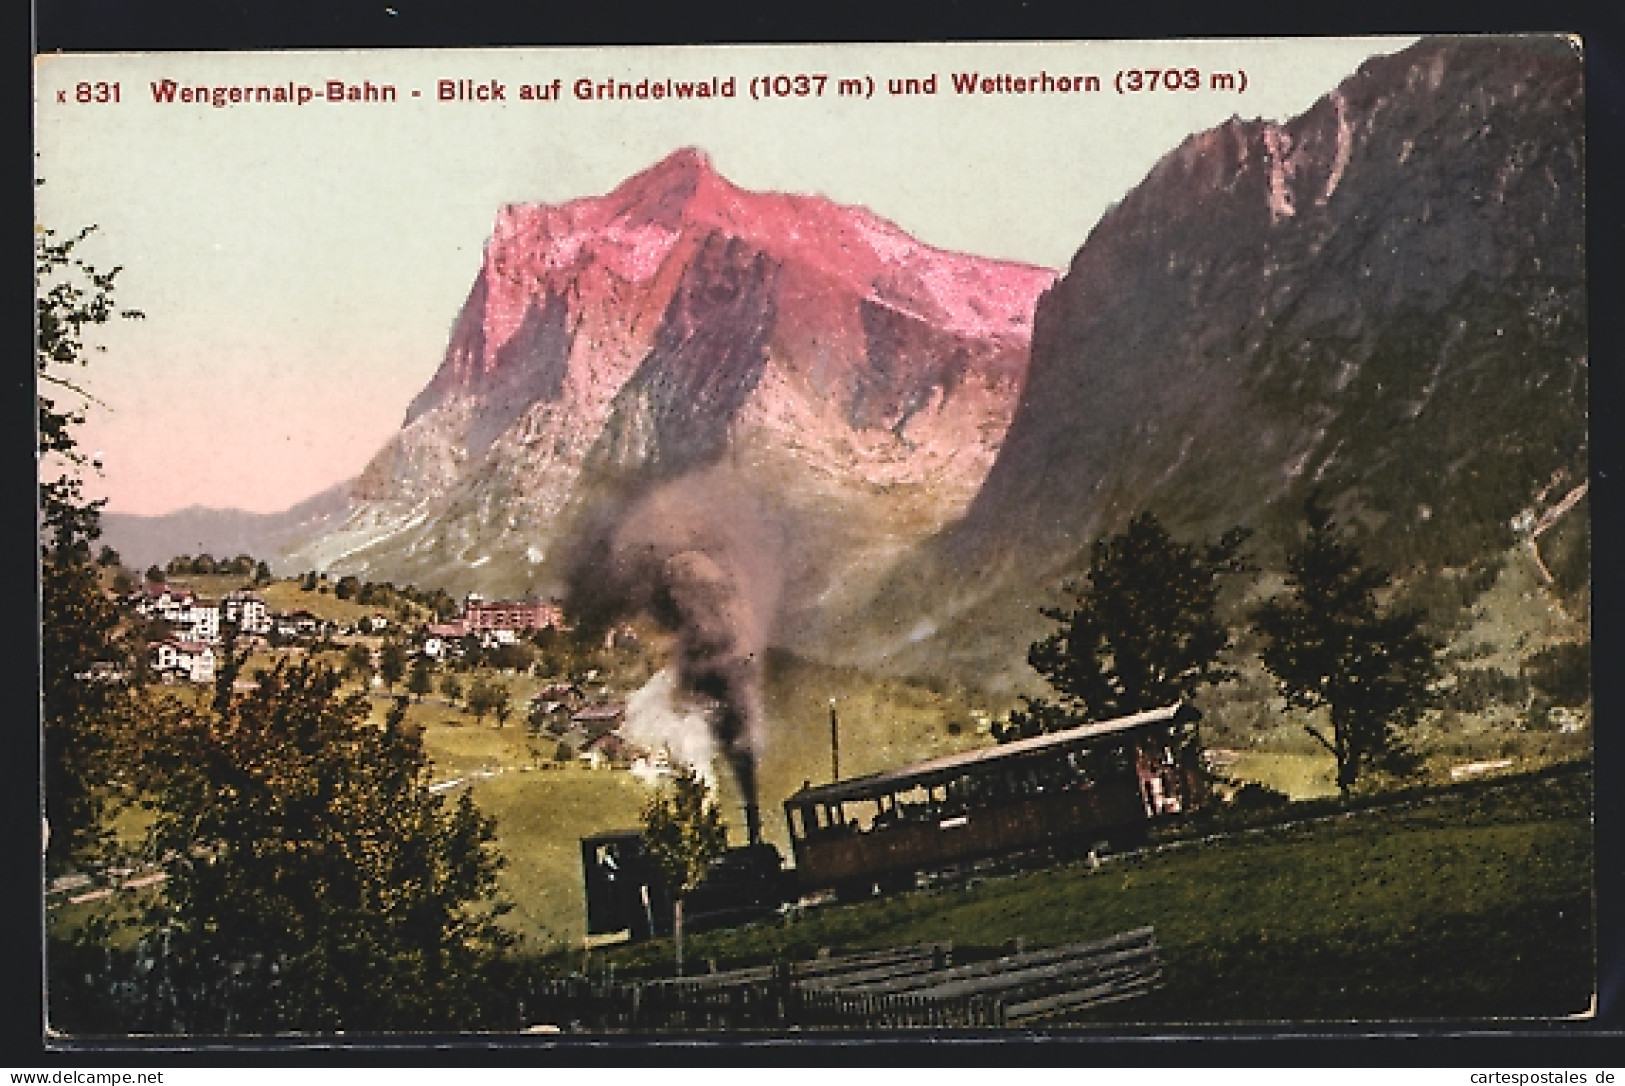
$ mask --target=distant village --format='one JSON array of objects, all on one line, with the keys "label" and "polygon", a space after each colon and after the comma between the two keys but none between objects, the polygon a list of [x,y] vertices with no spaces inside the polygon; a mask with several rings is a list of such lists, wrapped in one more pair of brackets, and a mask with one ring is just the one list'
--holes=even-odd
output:
[{"label": "distant village", "polygon": [[[152,678],[163,683],[211,684],[216,680],[226,630],[233,631],[237,648],[308,648],[336,641],[365,645],[364,639],[390,636],[403,648],[408,668],[456,667],[471,653],[491,653],[500,672],[504,663],[529,663],[525,655],[505,653],[543,630],[570,631],[561,602],[554,600],[489,600],[472,592],[463,599],[456,617],[436,622],[410,623],[378,611],[350,622],[339,622],[303,609],[273,611],[262,594],[250,588],[233,589],[214,601],[202,597],[184,584],[149,580],[125,599],[128,608],[163,633],[146,642],[146,661]],[[569,679],[553,675],[523,706],[523,717],[532,734],[554,742],[554,763],[579,763],[594,768],[620,768],[648,780],[670,773],[669,752],[642,748],[621,733],[627,710],[593,668]],[[609,630],[603,648],[636,644],[636,632],[628,625]],[[371,649],[372,688],[383,687],[376,646]],[[497,711],[504,720],[516,707],[503,700]],[[121,678],[106,664],[107,678]]]}]

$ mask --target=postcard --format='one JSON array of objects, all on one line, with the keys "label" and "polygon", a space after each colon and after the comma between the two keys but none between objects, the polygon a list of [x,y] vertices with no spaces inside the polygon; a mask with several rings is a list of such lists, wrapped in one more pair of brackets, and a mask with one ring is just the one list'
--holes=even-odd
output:
[{"label": "postcard", "polygon": [[1557,1022],[1595,1013],[1583,46],[1568,35],[1490,36],[50,55],[35,60],[45,847],[42,885],[48,1039],[497,1035],[560,1046],[582,1037],[987,1034]]}]

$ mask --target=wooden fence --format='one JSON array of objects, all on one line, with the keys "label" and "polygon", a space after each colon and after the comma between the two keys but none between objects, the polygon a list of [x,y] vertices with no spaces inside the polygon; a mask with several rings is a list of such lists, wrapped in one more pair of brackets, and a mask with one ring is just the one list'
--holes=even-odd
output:
[{"label": "wooden fence", "polygon": [[538,982],[527,1005],[527,1017],[568,1030],[598,1032],[630,1031],[967,1029],[1064,1024],[1081,1010],[1141,995],[1161,984],[1162,966],[1153,928],[1145,927],[1093,942],[1012,953],[994,959],[953,965],[951,944],[934,944],[827,957],[678,978],[633,982],[578,976]]}]

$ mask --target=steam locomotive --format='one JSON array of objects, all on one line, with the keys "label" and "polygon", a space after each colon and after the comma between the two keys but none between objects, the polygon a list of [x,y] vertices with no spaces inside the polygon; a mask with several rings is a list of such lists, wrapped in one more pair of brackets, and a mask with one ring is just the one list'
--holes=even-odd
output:
[{"label": "steam locomotive", "polygon": [[[1192,705],[1178,704],[819,786],[805,785],[783,802],[796,866],[787,871],[777,849],[762,840],[755,810],[747,809],[748,844],[727,851],[685,903],[685,923],[695,928],[726,926],[769,915],[784,903],[829,891],[845,901],[914,888],[921,876],[983,860],[1020,854],[1077,855],[1100,847],[1127,848],[1143,842],[1152,825],[1196,811],[1208,801],[1196,729],[1201,715]],[[589,934],[629,930],[633,939],[670,934],[672,905],[634,829],[583,839]]]}]

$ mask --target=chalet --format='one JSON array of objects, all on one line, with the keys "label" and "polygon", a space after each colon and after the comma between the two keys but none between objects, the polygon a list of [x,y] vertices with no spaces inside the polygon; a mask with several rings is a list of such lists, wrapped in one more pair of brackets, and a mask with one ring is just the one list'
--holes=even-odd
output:
[{"label": "chalet", "polygon": [[149,581],[144,584],[133,601],[133,608],[143,616],[170,619],[173,614],[184,608],[190,608],[195,597],[193,593],[183,586]]},{"label": "chalet", "polygon": [[541,688],[536,694],[534,700],[553,701],[575,706],[579,705],[583,697],[581,690],[572,683],[552,683]]},{"label": "chalet", "polygon": [[122,683],[128,678],[127,673],[119,664],[108,661],[96,661],[91,664],[88,670],[76,673],[75,678],[82,682],[88,682],[112,684]]},{"label": "chalet", "polygon": [[591,768],[622,767],[629,765],[635,757],[647,757],[647,752],[635,747],[619,734],[612,732],[606,732],[588,740],[577,757],[588,764]]},{"label": "chalet", "polygon": [[272,629],[272,618],[264,600],[258,593],[243,588],[226,594],[219,603],[220,621],[235,623],[240,632],[259,635],[269,634]]},{"label": "chalet", "polygon": [[275,631],[280,635],[287,637],[308,636],[317,636],[326,630],[329,624],[311,612],[302,609],[291,612],[275,614],[272,619]]},{"label": "chalet", "polygon": [[543,699],[539,695],[532,698],[528,705],[526,718],[531,730],[538,732],[544,731],[553,735],[560,735],[572,729],[571,708],[566,702]]},{"label": "chalet", "polygon": [[[577,758],[588,740],[586,735],[579,729],[572,728],[555,737],[557,744],[555,751],[555,756],[560,762]],[[559,753],[566,757],[558,757]]]},{"label": "chalet", "polygon": [[572,724],[580,727],[590,736],[595,738],[618,728],[625,719],[625,705],[612,703],[595,705],[575,711],[570,717]]},{"label": "chalet", "polygon": [[447,659],[464,655],[461,640],[467,632],[462,622],[460,620],[447,623],[435,623],[427,625],[423,651],[434,659]]},{"label": "chalet", "polygon": [[669,750],[663,747],[659,751],[637,753],[630,760],[630,772],[637,779],[649,784],[655,784],[672,774]]},{"label": "chalet", "polygon": [[220,639],[220,612],[216,604],[199,598],[193,601],[193,605],[175,624],[176,629],[185,639],[198,642],[217,643]]},{"label": "chalet", "polygon": [[132,608],[145,617],[159,619],[167,623],[183,638],[196,641],[216,642],[219,638],[219,614],[214,604],[199,598],[187,588],[177,585],[159,584],[148,582],[137,595]]},{"label": "chalet", "polygon": [[196,683],[208,683],[214,680],[216,658],[212,647],[206,643],[177,639],[169,639],[149,646],[154,670],[169,680],[182,679]]},{"label": "chalet", "polygon": [[479,644],[484,649],[492,649],[503,646],[516,644],[519,640],[516,631],[504,628],[483,630],[479,632]]}]

